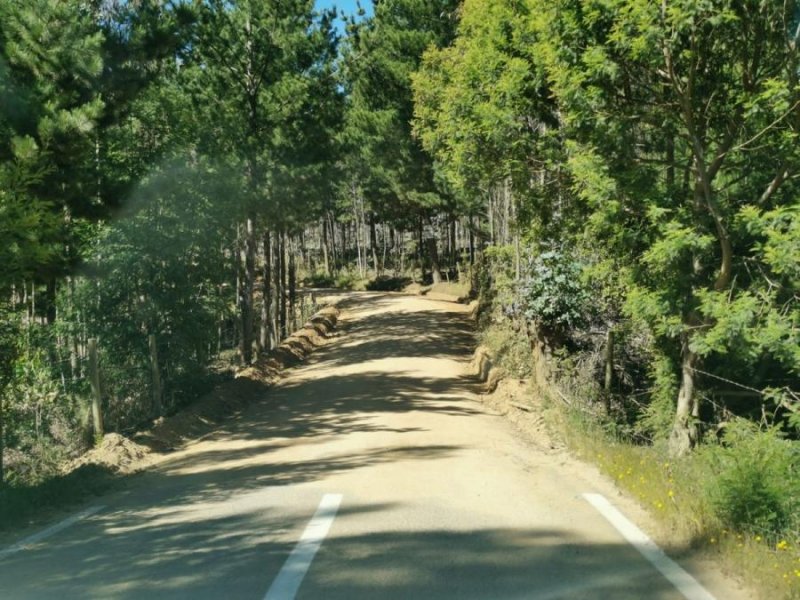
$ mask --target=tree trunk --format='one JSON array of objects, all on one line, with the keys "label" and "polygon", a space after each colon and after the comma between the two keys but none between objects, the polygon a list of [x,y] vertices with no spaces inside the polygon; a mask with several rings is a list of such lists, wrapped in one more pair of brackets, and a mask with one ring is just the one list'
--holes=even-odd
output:
[{"label": "tree trunk", "polygon": [[337,246],[335,222],[332,215],[328,214],[327,219],[328,231],[330,247],[330,257],[331,261],[329,273],[327,274],[332,275],[333,270],[337,270],[339,250]]},{"label": "tree trunk", "polygon": [[255,264],[256,245],[254,216],[251,215],[246,219],[241,248],[241,266],[242,274],[239,303],[241,326],[240,357],[243,365],[249,365],[252,361],[253,344],[254,312]]},{"label": "tree trunk", "polygon": [[470,265],[474,265],[475,261],[475,253],[474,218],[471,214],[469,217],[469,225],[468,223],[469,230],[468,234],[469,254]]},{"label": "tree trunk", "polygon": [[493,192],[488,193],[488,217],[489,239],[490,245],[494,246],[496,243],[495,226],[494,211]]},{"label": "tree trunk", "polygon": [[342,242],[340,252],[340,264],[342,268],[347,264],[348,259],[347,230],[346,224],[342,222],[340,225],[341,238]]},{"label": "tree trunk", "polygon": [[330,268],[328,244],[328,236],[327,219],[323,217],[321,224],[321,248],[323,256],[324,271],[327,276],[330,276],[331,272]]},{"label": "tree trunk", "polygon": [[674,456],[681,456],[686,454],[696,445],[699,435],[697,423],[699,416],[699,400],[695,391],[695,374],[694,369],[699,357],[688,347],[690,340],[688,334],[684,334],[682,342],[681,371],[681,383],[679,391],[675,419],[669,442],[670,453]]},{"label": "tree trunk", "polygon": [[449,233],[450,255],[450,267],[455,268],[458,261],[458,250],[457,237],[456,218],[452,215],[449,216]]},{"label": "tree trunk", "polygon": [[163,396],[161,375],[158,356],[157,342],[155,334],[148,335],[148,342],[150,354],[152,381],[153,388],[152,389],[153,400],[152,407],[153,415],[157,418],[163,416]]},{"label": "tree trunk", "polygon": [[272,331],[272,317],[271,313],[272,297],[272,290],[271,279],[272,275],[271,264],[271,236],[269,231],[265,231],[262,242],[262,258],[263,262],[262,281],[262,298],[260,332],[260,343],[261,351],[265,352],[270,350],[274,347]]},{"label": "tree trunk", "polygon": [[295,245],[291,239],[290,241],[289,250],[289,267],[288,271],[289,285],[289,308],[291,333],[297,331],[296,298],[296,257]]},{"label": "tree trunk", "polygon": [[405,244],[405,230],[399,232],[399,256],[400,272],[401,274],[405,272],[406,249]]},{"label": "tree trunk", "polygon": [[280,280],[281,281],[280,288],[279,304],[280,320],[280,339],[283,340],[287,338],[287,313],[286,290],[287,271],[286,264],[286,236],[285,232],[281,232],[280,237],[280,249],[279,258]]},{"label": "tree trunk", "polygon": [[[310,259],[306,248],[305,239],[305,231],[301,230],[299,234],[299,247],[301,259],[301,268],[305,271],[303,272],[308,272],[310,263]],[[296,249],[297,244],[293,243],[292,247]],[[295,251],[291,252],[294,256]]]},{"label": "tree trunk", "polygon": [[387,253],[390,249],[388,244],[386,232],[386,227],[384,224],[383,228],[383,235],[381,236],[382,240],[382,255],[381,260],[382,270],[386,268],[387,258]]},{"label": "tree trunk", "polygon": [[421,278],[424,282],[425,277],[424,248],[424,234],[423,221],[421,216],[418,221],[418,241],[417,245],[418,249],[418,260],[421,272]]},{"label": "tree trunk", "polygon": [[382,271],[380,263],[379,265],[377,247],[377,234],[374,215],[370,213],[369,228],[369,239],[373,262],[373,266],[376,276],[380,275]]},{"label": "tree trunk", "polygon": [[430,258],[433,284],[435,285],[441,283],[442,277],[440,269],[437,245],[437,241],[435,237],[432,237],[427,240],[428,244],[428,251]]},{"label": "tree trunk", "polygon": [[272,344],[273,348],[278,345],[282,341],[280,337],[280,298],[282,294],[280,267],[280,233],[274,233],[272,241],[272,257],[271,255],[272,265],[273,293],[271,311],[271,322]]}]

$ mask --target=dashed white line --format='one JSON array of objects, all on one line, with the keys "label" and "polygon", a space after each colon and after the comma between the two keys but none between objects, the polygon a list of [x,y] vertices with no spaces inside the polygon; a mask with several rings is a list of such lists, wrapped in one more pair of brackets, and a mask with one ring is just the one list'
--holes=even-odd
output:
[{"label": "dashed white line", "polygon": [[291,553],[264,597],[264,600],[293,600],[312,562],[324,539],[327,535],[334,520],[342,500],[342,494],[326,494],[322,499],[315,514],[307,526],[300,540]]},{"label": "dashed white line", "polygon": [[44,530],[30,536],[5,549],[0,550],[0,559],[7,557],[25,549],[30,546],[39,542],[67,528],[81,520],[90,516],[102,510],[105,506],[95,506],[87,509],[64,520]]},{"label": "dashed white line", "polygon": [[666,555],[645,533],[630,521],[603,496],[599,494],[586,493],[582,496],[635,548],[688,600],[715,600],[713,596],[694,578],[680,566]]}]

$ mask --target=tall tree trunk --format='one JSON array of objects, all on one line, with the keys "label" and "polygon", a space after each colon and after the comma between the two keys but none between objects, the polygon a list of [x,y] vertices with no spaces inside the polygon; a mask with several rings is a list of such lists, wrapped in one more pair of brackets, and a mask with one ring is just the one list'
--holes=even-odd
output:
[{"label": "tall tree trunk", "polygon": [[242,281],[239,301],[242,336],[240,342],[240,356],[243,364],[248,365],[252,362],[254,319],[255,258],[256,254],[255,223],[255,217],[251,214],[246,220],[243,234],[241,251],[242,271]]},{"label": "tall tree trunk", "polygon": [[280,278],[281,282],[280,287],[279,307],[280,315],[280,339],[283,340],[287,338],[287,313],[286,290],[287,269],[286,266],[286,236],[285,232],[281,232],[280,237],[280,256],[279,260]]},{"label": "tall tree trunk", "polygon": [[341,238],[342,242],[340,252],[340,267],[344,267],[347,263],[348,259],[347,230],[347,225],[343,221],[340,225]]},{"label": "tall tree trunk", "polygon": [[328,235],[327,218],[323,218],[321,222],[321,248],[323,256],[324,271],[327,276],[331,275],[328,245],[329,244]]},{"label": "tall tree trunk", "polygon": [[[242,236],[242,229],[241,224],[237,224],[236,246],[233,255],[234,256],[236,280],[235,285],[235,295],[238,311],[240,308],[240,304],[242,296],[242,262],[241,258]],[[235,321],[235,344],[239,352],[241,360],[242,319],[240,310]]]},{"label": "tall tree trunk", "polygon": [[335,221],[330,213],[327,216],[327,229],[329,237],[330,249],[330,258],[331,260],[328,274],[332,275],[334,270],[338,270],[338,264],[340,251],[337,245]]},{"label": "tall tree trunk", "polygon": [[504,211],[503,220],[503,244],[508,246],[511,242],[510,228],[511,218],[511,197],[509,179],[507,178],[504,183],[503,200]]},{"label": "tall tree trunk", "polygon": [[289,308],[291,333],[297,332],[296,298],[296,250],[293,238],[290,238],[289,251],[289,267],[288,271],[289,285]]},{"label": "tall tree trunk", "polygon": [[449,235],[450,257],[450,267],[455,268],[457,264],[458,260],[457,240],[456,219],[453,215],[449,215]]},{"label": "tall tree trunk", "polygon": [[473,215],[469,215],[469,229],[468,233],[469,255],[470,265],[475,265],[475,254],[474,217]]},{"label": "tall tree trunk", "polygon": [[271,262],[272,258],[271,245],[272,243],[270,231],[265,231],[262,242],[262,258],[263,262],[262,281],[262,304],[260,328],[260,345],[262,352],[271,350],[274,346],[273,342],[271,309],[272,305],[272,277]]},{"label": "tall tree trunk", "polygon": [[273,349],[282,341],[280,337],[280,298],[282,294],[280,266],[280,233],[276,232],[272,237],[272,254],[271,259],[272,269],[273,291],[271,311],[271,323],[272,345]]},{"label": "tall tree trunk", "polygon": [[[69,355],[71,376],[73,381],[79,380],[80,374],[79,334],[72,326],[67,336],[67,342],[69,349]],[[80,323],[80,316],[75,306],[75,278],[71,276],[67,278],[67,287],[69,295],[70,318],[76,325]]]},{"label": "tall tree trunk", "polygon": [[369,242],[370,244],[373,262],[373,268],[377,276],[381,275],[382,269],[378,261],[377,244],[377,235],[374,214],[370,214],[369,223]]},{"label": "tall tree trunk", "polygon": [[385,225],[382,227],[383,231],[383,235],[381,236],[382,240],[382,251],[381,264],[382,270],[386,268],[387,258],[388,244]]},{"label": "tall tree trunk", "polygon": [[418,235],[417,246],[418,261],[420,266],[421,274],[421,280],[425,280],[425,266],[424,257],[425,253],[424,242],[424,229],[423,220],[421,215],[418,220],[418,227],[417,231]]},{"label": "tall tree trunk", "polygon": [[399,231],[399,256],[400,272],[401,274],[405,272],[406,249],[405,240],[405,230]]},{"label": "tall tree trunk", "polygon": [[494,203],[493,201],[494,193],[495,192],[491,191],[488,196],[488,220],[490,240],[490,243],[493,247],[496,243],[495,227],[494,210]]}]

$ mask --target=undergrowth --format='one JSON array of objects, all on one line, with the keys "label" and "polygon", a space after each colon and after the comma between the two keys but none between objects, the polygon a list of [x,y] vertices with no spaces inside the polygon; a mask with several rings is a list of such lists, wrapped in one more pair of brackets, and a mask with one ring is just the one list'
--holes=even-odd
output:
[{"label": "undergrowth", "polygon": [[582,410],[565,408],[560,414],[558,427],[569,446],[581,457],[595,463],[623,489],[633,496],[663,524],[676,545],[686,545],[716,554],[727,568],[752,584],[766,598],[799,599],[800,592],[800,480],[796,471],[800,465],[800,449],[797,443],[786,440],[775,430],[763,430],[744,420],[731,424],[721,441],[705,443],[690,455],[679,459],[670,458],[665,444],[636,445],[619,438],[610,424],[604,424]]},{"label": "undergrowth", "polygon": [[99,495],[112,489],[123,478],[106,467],[88,463],[66,474],[47,478],[33,484],[4,485],[0,487],[0,530],[15,528],[35,517],[40,520],[44,520],[50,511],[60,511],[74,504],[85,502],[88,497]]}]

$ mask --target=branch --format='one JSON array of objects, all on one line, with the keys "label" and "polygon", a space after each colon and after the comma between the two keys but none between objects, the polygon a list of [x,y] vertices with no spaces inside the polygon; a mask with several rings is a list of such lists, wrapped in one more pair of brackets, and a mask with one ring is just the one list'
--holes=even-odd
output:
[{"label": "branch", "polygon": [[733,150],[741,150],[764,135],[788,117],[793,114],[800,104],[800,100],[798,100],[782,115],[750,139],[734,147]]},{"label": "branch", "polygon": [[779,171],[770,183],[759,199],[759,204],[763,205],[771,198],[778,189],[792,174],[790,170],[785,168],[782,164]]}]

